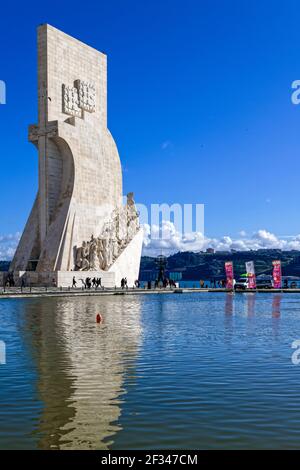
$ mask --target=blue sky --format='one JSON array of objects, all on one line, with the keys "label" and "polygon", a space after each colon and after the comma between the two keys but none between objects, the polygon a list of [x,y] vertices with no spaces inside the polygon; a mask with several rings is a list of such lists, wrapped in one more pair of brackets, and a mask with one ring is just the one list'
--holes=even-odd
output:
[{"label": "blue sky", "polygon": [[37,190],[37,151],[27,140],[27,125],[37,121],[36,44],[36,27],[45,21],[108,54],[109,127],[117,143],[124,171],[124,192],[133,190],[137,201],[143,203],[205,203],[205,236],[240,238],[239,231],[245,231],[250,236],[263,228],[278,237],[300,234],[299,206],[300,142],[300,107],[291,103],[291,83],[300,77],[300,3],[296,1],[204,0],[101,1],[85,3],[54,0],[27,4],[7,2],[1,6],[1,57],[0,80],[5,80],[7,87],[7,104],[0,106],[1,138],[0,142],[2,199],[0,226],[0,236],[22,231]]}]

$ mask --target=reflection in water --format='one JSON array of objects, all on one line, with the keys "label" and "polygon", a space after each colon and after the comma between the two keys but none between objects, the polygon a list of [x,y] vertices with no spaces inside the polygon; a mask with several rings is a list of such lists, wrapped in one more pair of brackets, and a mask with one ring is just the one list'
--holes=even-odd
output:
[{"label": "reflection in water", "polygon": [[274,337],[277,337],[279,333],[279,321],[281,314],[281,310],[282,294],[275,294],[273,295],[272,306],[272,320],[273,318],[272,327],[272,332]]},{"label": "reflection in water", "polygon": [[225,305],[224,309],[225,311],[224,330],[224,334],[225,342],[226,342],[230,343],[232,339],[233,335],[233,320],[234,306],[235,294],[233,293],[227,293],[226,296],[225,301]]},{"label": "reflection in water", "polygon": [[247,317],[250,318],[254,316],[255,312],[255,306],[256,298],[256,294],[252,293],[249,293],[247,296]]},{"label": "reflection in water", "polygon": [[275,294],[273,295],[272,306],[272,317],[275,318],[280,318],[280,311],[281,307],[282,295],[280,294]]},{"label": "reflection in water", "polygon": [[226,294],[225,307],[225,315],[230,316],[233,314],[233,310],[234,294],[232,293],[228,293]]},{"label": "reflection in water", "polygon": [[252,338],[255,333],[255,322],[256,306],[257,294],[253,292],[248,292],[242,295],[245,299],[245,315],[247,319],[247,327],[246,331],[247,337],[248,339]]},{"label": "reflection in water", "polygon": [[[233,294],[219,293],[202,294],[81,297],[77,298],[0,299],[0,337],[7,345],[7,364],[0,367],[0,448],[113,449],[209,449],[298,448],[300,436],[300,398],[298,390],[300,368],[291,364],[291,344],[300,334],[300,294],[279,295],[267,292],[263,294]],[[103,314],[104,322],[100,325],[95,322],[97,312]]]},{"label": "reflection in water", "polygon": [[[45,405],[36,431],[39,437],[38,447],[44,449],[52,448],[65,449],[107,449],[112,436],[120,428],[114,423],[118,420],[120,413],[121,396],[125,393],[123,386],[123,378],[125,370],[133,366],[141,335],[139,302],[132,303],[126,298],[116,296],[112,302],[111,296],[108,303],[101,297],[101,303],[94,297],[80,298],[80,302],[74,298],[58,299],[47,299],[37,305],[38,312],[30,302],[26,313],[27,323],[27,331],[32,331],[32,336],[27,335],[27,340],[31,341],[34,356],[38,365],[38,389],[40,398]],[[103,324],[98,325],[94,319],[99,311],[104,318]]]}]

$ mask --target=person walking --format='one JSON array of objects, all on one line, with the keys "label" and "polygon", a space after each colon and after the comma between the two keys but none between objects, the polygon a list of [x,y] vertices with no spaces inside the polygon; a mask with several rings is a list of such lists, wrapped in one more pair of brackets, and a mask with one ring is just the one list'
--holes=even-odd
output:
[{"label": "person walking", "polygon": [[73,277],[72,284],[72,288],[76,288],[76,280],[74,275]]}]

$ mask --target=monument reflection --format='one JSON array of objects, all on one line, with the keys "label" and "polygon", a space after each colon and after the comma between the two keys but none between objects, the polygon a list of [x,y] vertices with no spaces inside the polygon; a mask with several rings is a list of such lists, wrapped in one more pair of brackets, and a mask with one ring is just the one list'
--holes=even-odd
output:
[{"label": "monument reflection", "polygon": [[[37,364],[38,372],[37,388],[39,397],[44,406],[36,431],[38,449],[107,449],[113,441],[113,436],[120,428],[118,421],[121,411],[122,397],[126,392],[123,385],[126,371],[135,367],[135,360],[141,340],[140,311],[140,302],[138,298],[130,300],[129,296],[107,297],[63,298],[41,299],[33,304],[28,303],[27,320],[28,332],[25,339],[32,352],[34,362]],[[96,324],[95,317],[99,311],[105,320],[100,324]]]}]

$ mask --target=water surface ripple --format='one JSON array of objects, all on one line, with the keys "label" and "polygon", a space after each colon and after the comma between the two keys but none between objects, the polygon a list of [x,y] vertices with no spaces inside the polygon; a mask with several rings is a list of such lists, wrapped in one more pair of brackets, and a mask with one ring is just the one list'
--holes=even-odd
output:
[{"label": "water surface ripple", "polygon": [[[201,294],[120,296],[18,299],[0,299],[0,339],[6,343],[6,365],[0,365],[0,448],[36,449],[127,449],[188,448],[192,449],[239,448],[298,448],[300,436],[300,366],[293,365],[291,343],[300,337],[300,294],[253,294],[199,293]],[[94,320],[99,311],[105,321],[100,325]]]}]

